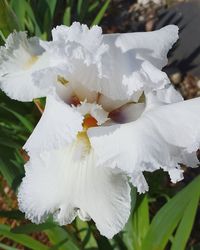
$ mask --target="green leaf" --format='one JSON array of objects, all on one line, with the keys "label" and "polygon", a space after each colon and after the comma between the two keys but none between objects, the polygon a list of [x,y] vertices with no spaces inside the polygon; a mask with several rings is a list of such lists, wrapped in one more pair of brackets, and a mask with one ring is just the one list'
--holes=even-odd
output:
[{"label": "green leaf", "polygon": [[34,232],[38,232],[48,229],[52,228],[56,226],[56,224],[46,222],[46,223],[41,224],[39,225],[33,224],[31,223],[19,226],[12,229],[11,228],[11,232],[18,234],[29,234]]},{"label": "green leaf", "polygon": [[106,0],[99,12],[92,23],[92,27],[94,25],[98,25],[101,21],[110,3],[110,0]]},{"label": "green leaf", "polygon": [[6,41],[6,39],[2,31],[0,29],[0,35],[1,39],[3,42],[4,44]]},{"label": "green leaf", "polygon": [[18,21],[16,17],[16,16],[13,11],[8,4],[6,0],[1,0],[0,3],[0,29],[4,36],[6,37],[14,30],[19,30],[19,26]]},{"label": "green leaf", "polygon": [[84,248],[92,248],[97,247],[97,243],[92,232],[91,228],[89,227],[87,222],[85,221],[83,221],[78,218],[76,218],[76,226],[79,232],[79,236],[81,240],[82,244],[83,247],[84,245]]},{"label": "green leaf", "polygon": [[31,249],[36,250],[48,250],[48,247],[44,245],[38,241],[29,236],[21,234],[17,234],[13,233],[10,231],[10,227],[6,225],[0,225],[0,235],[6,237]]},{"label": "green leaf", "polygon": [[26,1],[25,0],[25,5],[27,16],[26,20],[24,21],[26,21],[26,25],[29,30],[32,34],[36,34],[35,35],[40,37],[42,34],[41,29],[37,21],[31,5]]},{"label": "green leaf", "polygon": [[141,248],[141,245],[146,234],[149,228],[149,209],[147,196],[145,195],[141,200],[133,215],[132,224],[133,222],[133,233],[134,245],[136,245],[135,243],[137,242],[137,248],[135,247],[137,249]]},{"label": "green leaf", "polygon": [[56,227],[49,229],[45,230],[45,232],[48,236],[52,244],[58,245],[62,242],[66,240],[66,242],[62,244],[63,245],[59,247],[58,250],[77,250],[79,249],[78,245],[77,245],[73,242],[69,233],[61,227],[57,226]]},{"label": "green leaf", "polygon": [[48,250],[59,250],[68,240],[68,238],[65,238],[65,239],[55,245]]},{"label": "green leaf", "polygon": [[88,9],[88,13],[92,13],[93,12],[97,9],[99,5],[99,1],[93,1],[95,2],[91,4]]},{"label": "green leaf", "polygon": [[57,0],[46,0],[47,3],[49,7],[51,15],[51,19],[53,19],[54,14],[57,2]]},{"label": "green leaf", "polygon": [[2,104],[0,104],[0,107],[6,110],[14,115],[24,126],[29,132],[32,132],[34,127],[32,123],[26,118],[20,114],[13,110],[7,107]]},{"label": "green leaf", "polygon": [[85,18],[88,11],[89,5],[89,0],[83,0],[85,1],[81,0],[78,0],[77,7],[77,18],[79,22],[83,22],[83,21]]},{"label": "green leaf", "polygon": [[65,10],[63,18],[63,24],[68,25],[66,26],[70,26],[71,22],[71,8],[69,5]]},{"label": "green leaf", "polygon": [[83,0],[78,0],[77,5],[77,15],[80,16],[82,11]]},{"label": "green leaf", "polygon": [[125,228],[124,239],[125,243],[129,250],[137,250],[141,249],[142,242],[145,237],[147,232],[148,232],[149,226],[149,211],[148,200],[146,195],[139,195],[137,201],[134,211],[130,217],[128,222]]},{"label": "green leaf", "polygon": [[113,250],[113,248],[111,244],[107,238],[103,236],[98,236],[100,237],[96,237],[96,240],[98,245],[98,249],[101,250],[106,250],[104,249],[109,250]]},{"label": "green leaf", "polygon": [[10,3],[10,5],[12,8],[18,19],[19,24],[20,28],[20,30],[25,30],[25,25],[24,21],[26,12],[25,4],[26,6],[26,0],[12,0]]},{"label": "green leaf", "polygon": [[22,146],[21,145],[14,141],[9,139],[9,138],[0,137],[0,145],[6,146],[10,148],[18,149]]},{"label": "green leaf", "polygon": [[192,194],[194,195],[192,199],[188,205],[184,213],[183,217],[177,230],[174,238],[172,244],[171,250],[175,250],[186,249],[186,245],[192,229],[194,221],[198,206],[199,200],[199,195],[197,191],[196,193]]},{"label": "green leaf", "polygon": [[3,176],[7,182],[10,187],[11,187],[13,182],[15,178],[15,173],[11,167],[9,166],[11,165],[6,165],[2,159],[0,157],[0,171]]},{"label": "green leaf", "polygon": [[21,211],[17,210],[6,211],[0,210],[0,217],[5,217],[11,219],[19,220],[23,220],[24,219],[24,215]]},{"label": "green leaf", "polygon": [[0,243],[0,249],[5,250],[19,250],[17,248],[11,247],[4,244]]},{"label": "green leaf", "polygon": [[153,219],[148,232],[142,244],[142,250],[160,250],[164,249],[168,241],[181,219],[184,215],[185,210],[190,202],[191,202],[196,192],[199,196],[200,184],[200,175],[195,180],[186,187],[178,193],[161,208]]}]

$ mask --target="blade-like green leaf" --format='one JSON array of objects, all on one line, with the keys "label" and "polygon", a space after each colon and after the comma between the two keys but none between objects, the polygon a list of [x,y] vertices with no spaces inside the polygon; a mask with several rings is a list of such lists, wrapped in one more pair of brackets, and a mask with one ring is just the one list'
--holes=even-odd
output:
[{"label": "blade-like green leaf", "polygon": [[17,149],[21,147],[21,145],[14,141],[9,139],[9,138],[0,137],[0,145],[7,146],[7,147]]},{"label": "blade-like green leaf", "polygon": [[147,196],[139,196],[134,210],[125,228],[124,239],[125,243],[129,250],[137,250],[141,249],[142,242],[149,228],[149,212],[148,201]]},{"label": "blade-like green leaf", "polygon": [[48,250],[48,247],[47,247],[38,241],[33,239],[32,237],[25,235],[21,234],[17,234],[13,233],[10,231],[10,227],[6,225],[0,225],[0,236],[3,236],[8,238],[29,248],[29,249],[38,250]]},{"label": "blade-like green leaf", "polygon": [[81,14],[83,2],[83,0],[78,0],[77,5],[77,15],[80,16]]},{"label": "blade-like green leaf", "polygon": [[186,245],[192,229],[194,221],[198,206],[199,201],[199,197],[198,190],[197,191],[188,205],[184,213],[183,217],[177,230],[172,244],[171,250],[175,250],[186,249]]},{"label": "blade-like green leaf", "polygon": [[132,234],[133,232],[133,244],[135,245],[135,249],[141,249],[141,245],[144,238],[149,228],[149,212],[148,201],[147,196],[144,196],[139,203],[138,207],[136,207],[136,209],[133,215],[132,224],[133,222],[133,229]]},{"label": "blade-like green leaf", "polygon": [[17,248],[11,247],[4,244],[0,243],[0,249],[5,250],[19,250]]},{"label": "blade-like green leaf", "polygon": [[70,235],[67,232],[67,231],[62,228],[57,226],[53,228],[45,230],[45,232],[48,236],[52,244],[53,243],[54,245],[58,245],[61,243],[59,242],[64,242],[66,239],[66,242],[61,245],[58,249],[59,250],[78,250],[79,248],[71,239]]},{"label": "blade-like green leaf", "polygon": [[0,171],[3,176],[7,182],[10,187],[11,187],[13,182],[15,178],[15,173],[11,167],[9,166],[11,165],[6,165],[4,161],[0,158]]},{"label": "blade-like green leaf", "polygon": [[48,223],[38,224],[40,225],[33,224],[31,223],[19,226],[12,229],[11,232],[18,234],[29,234],[35,232],[37,232],[52,228],[56,226],[56,224],[50,223],[46,222]]},{"label": "blade-like green leaf", "polygon": [[68,25],[66,26],[70,26],[71,22],[71,8],[69,5],[65,10],[63,18],[63,24]]},{"label": "blade-like green leaf", "polygon": [[54,14],[57,2],[57,0],[46,0],[47,3],[49,7],[51,15],[51,19],[53,19]]},{"label": "blade-like green leaf", "polygon": [[27,15],[26,24],[30,32],[39,37],[42,35],[41,29],[36,19],[36,17],[31,5],[30,4],[30,3],[26,1],[25,4],[26,11]]},{"label": "blade-like green leaf", "polygon": [[198,193],[199,196],[200,184],[200,175],[195,180],[182,190],[178,193],[162,207],[154,218],[151,224],[148,232],[142,244],[142,250],[163,250],[172,234],[175,229],[183,216],[186,208],[193,198],[194,194]]},{"label": "blade-like green leaf", "polygon": [[0,39],[1,37],[0,43],[1,41],[0,45],[6,42],[6,39],[2,31],[0,29]]},{"label": "blade-like green leaf", "polygon": [[5,217],[11,219],[20,220],[24,219],[24,215],[21,211],[17,210],[6,211],[0,210],[0,217]]},{"label": "blade-like green leaf", "polygon": [[50,250],[57,250],[61,249],[61,248],[68,240],[68,238],[66,238],[60,242],[49,249]]},{"label": "blade-like green leaf", "polygon": [[88,11],[89,5],[89,0],[83,0],[85,1],[81,0],[78,0],[77,9],[77,18],[79,22],[83,22],[83,21],[85,18]]},{"label": "blade-like green leaf", "polygon": [[13,11],[10,7],[6,0],[1,0],[0,3],[0,29],[4,36],[6,37],[14,30],[19,30],[19,26],[18,21],[16,17],[16,16]]},{"label": "blade-like green leaf", "polygon": [[96,9],[99,5],[99,1],[97,0],[95,1],[93,2],[95,3],[90,4],[89,8],[88,9],[88,13],[91,13],[96,10]]},{"label": "blade-like green leaf", "polygon": [[19,24],[20,28],[20,30],[25,30],[25,22],[24,22],[26,11],[26,7],[25,9],[26,4],[26,0],[12,0],[10,3],[10,5],[12,8],[18,19]]},{"label": "blade-like green leaf", "polygon": [[6,110],[14,115],[24,126],[29,132],[32,132],[34,127],[32,123],[26,118],[20,114],[13,110],[7,107],[2,104],[1,103],[0,107]]},{"label": "blade-like green leaf", "polygon": [[81,240],[82,244],[85,247],[83,248],[88,248],[97,247],[97,243],[95,239],[93,233],[92,235],[92,230],[89,228],[88,223],[77,218],[76,221],[76,226],[79,232],[79,236]]},{"label": "blade-like green leaf", "polygon": [[96,16],[93,22],[92,23],[92,27],[94,25],[98,25],[101,21],[110,3],[110,0],[106,0],[99,12]]},{"label": "blade-like green leaf", "polygon": [[98,245],[98,249],[101,250],[106,250],[104,249],[109,250],[113,250],[113,248],[109,240],[105,237],[103,236],[99,236],[101,237],[96,237],[96,240]]}]

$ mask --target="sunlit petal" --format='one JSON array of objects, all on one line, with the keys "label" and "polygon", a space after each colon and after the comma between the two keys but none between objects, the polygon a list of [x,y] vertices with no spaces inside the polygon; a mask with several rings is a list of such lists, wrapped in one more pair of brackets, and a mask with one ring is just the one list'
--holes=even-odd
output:
[{"label": "sunlit petal", "polygon": [[76,138],[78,132],[82,130],[82,122],[83,118],[81,114],[77,112],[68,105],[61,101],[53,97],[49,96],[47,99],[45,109],[43,114],[41,118],[36,127],[24,146],[24,149],[31,154],[35,154],[42,151],[45,151],[56,148],[60,148],[69,144]]},{"label": "sunlit petal", "polygon": [[24,101],[31,101],[35,98],[44,96],[44,92],[40,90],[37,86],[35,86],[32,80],[32,73],[36,71],[46,67],[48,61],[48,57],[45,53],[43,48],[39,44],[39,39],[35,37],[28,39],[26,32],[14,32],[7,38],[6,42],[5,47],[1,47],[0,52],[0,88],[10,97],[17,100]]},{"label": "sunlit petal", "polygon": [[19,189],[18,199],[20,208],[26,215],[26,217],[36,223],[44,222],[48,215],[53,214],[54,220],[63,225],[71,223],[77,215],[84,220],[92,218],[101,234],[111,238],[123,228],[129,216],[130,210],[130,189],[126,177],[117,170],[113,170],[105,167],[100,168],[96,166],[93,151],[81,161],[77,161],[76,156],[76,145],[57,151],[53,151],[42,153],[40,157],[32,157],[25,167],[26,174]]},{"label": "sunlit petal", "polygon": [[[199,148],[200,138],[200,128],[196,124],[200,123],[199,109],[200,103],[200,97],[192,100],[176,103],[174,104],[158,106],[148,110],[141,115],[139,119],[134,122],[121,125],[117,125],[109,127],[95,128],[90,128],[88,132],[92,146],[99,157],[99,164],[105,164],[105,162],[109,162],[113,167],[117,167],[131,174],[140,171],[154,171],[162,167],[165,171],[169,171],[172,181],[174,181],[182,178],[182,171],[180,168],[179,163],[187,164],[191,162],[193,166],[198,163],[197,157],[195,157],[195,151]],[[175,178],[173,175],[175,172]]]}]

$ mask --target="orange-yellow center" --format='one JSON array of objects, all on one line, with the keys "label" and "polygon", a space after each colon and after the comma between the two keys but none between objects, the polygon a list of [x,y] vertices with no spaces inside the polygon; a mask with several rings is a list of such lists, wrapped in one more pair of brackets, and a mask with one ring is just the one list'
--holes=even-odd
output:
[{"label": "orange-yellow center", "polygon": [[97,120],[89,114],[85,115],[83,122],[83,128],[86,130],[91,127],[96,127],[97,125]]},{"label": "orange-yellow center", "polygon": [[83,127],[83,131],[79,132],[78,131],[77,137],[78,141],[82,141],[80,142],[84,143],[85,151],[85,153],[89,153],[91,148],[90,140],[89,139],[87,133],[87,129],[93,127],[97,126],[97,120],[89,114],[86,114],[83,121],[82,125]]}]

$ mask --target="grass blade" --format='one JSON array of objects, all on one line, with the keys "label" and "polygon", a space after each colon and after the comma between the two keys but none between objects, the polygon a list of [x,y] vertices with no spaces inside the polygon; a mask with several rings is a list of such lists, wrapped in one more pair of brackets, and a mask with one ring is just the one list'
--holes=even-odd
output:
[{"label": "grass blade", "polygon": [[10,165],[5,164],[5,163],[0,157],[0,171],[3,176],[7,182],[10,187],[11,187],[15,178],[15,174],[13,170],[10,166]]},{"label": "grass blade", "polygon": [[192,229],[194,221],[198,206],[199,200],[199,198],[198,191],[196,195],[195,193],[193,198],[188,205],[184,213],[184,215],[177,230],[173,241],[171,250],[175,250],[186,249],[186,245]]},{"label": "grass blade", "polygon": [[48,247],[47,247],[38,241],[33,239],[32,237],[25,235],[21,234],[17,234],[13,233],[10,231],[10,227],[6,225],[0,225],[0,235],[8,238],[29,248],[29,249],[36,250],[48,250]]},{"label": "grass blade", "polygon": [[70,26],[71,22],[71,8],[69,5],[65,10],[63,18],[63,24],[69,26]]},{"label": "grass blade", "polygon": [[98,25],[101,21],[110,3],[110,0],[106,0],[99,12],[92,23],[91,27],[92,26],[95,25]]},{"label": "grass blade", "polygon": [[0,249],[5,250],[19,250],[17,248],[11,247],[6,245],[2,243],[0,243]]},{"label": "grass blade", "polygon": [[32,132],[34,127],[32,123],[26,118],[15,111],[7,107],[2,104],[1,103],[0,107],[4,109],[14,115],[24,126],[29,132]]},{"label": "grass blade", "polygon": [[6,0],[1,0],[0,3],[0,29],[4,36],[6,37],[14,30],[19,30],[19,26],[17,18],[13,11],[9,5]]},{"label": "grass blade", "polygon": [[147,196],[142,195],[138,197],[136,205],[134,210],[125,228],[124,239],[124,241],[126,245],[129,250],[133,250],[137,249],[137,250],[141,249],[141,245],[144,238],[149,228],[149,209]]},{"label": "grass blade", "polygon": [[25,30],[25,22],[24,22],[26,11],[25,4],[26,6],[26,0],[12,0],[10,3],[10,5],[12,8],[18,19],[20,30]]},{"label": "grass blade", "polygon": [[56,226],[56,227],[49,229],[45,230],[45,232],[48,236],[50,240],[53,244],[58,245],[66,240],[66,242],[61,245],[58,249],[59,250],[79,250],[79,247],[72,241],[70,236],[62,227]]},{"label": "grass blade", "polygon": [[11,228],[11,232],[18,234],[29,234],[34,232],[38,232],[48,229],[52,228],[56,226],[56,224],[50,223],[46,222],[48,223],[39,224],[41,225],[33,224],[31,223],[19,226],[12,229]]},{"label": "grass blade", "polygon": [[0,217],[5,217],[11,219],[19,220],[23,220],[24,218],[24,214],[18,210],[5,211],[1,210],[0,211]]},{"label": "grass blade", "polygon": [[199,196],[200,184],[200,175],[196,179],[181,191],[164,205],[153,219],[148,232],[143,242],[142,246],[142,250],[160,250],[164,249],[168,241],[184,214],[186,208],[193,198],[196,192]]},{"label": "grass blade", "polygon": [[51,19],[53,19],[54,14],[57,2],[57,0],[46,0],[47,3],[49,7],[51,15]]}]

